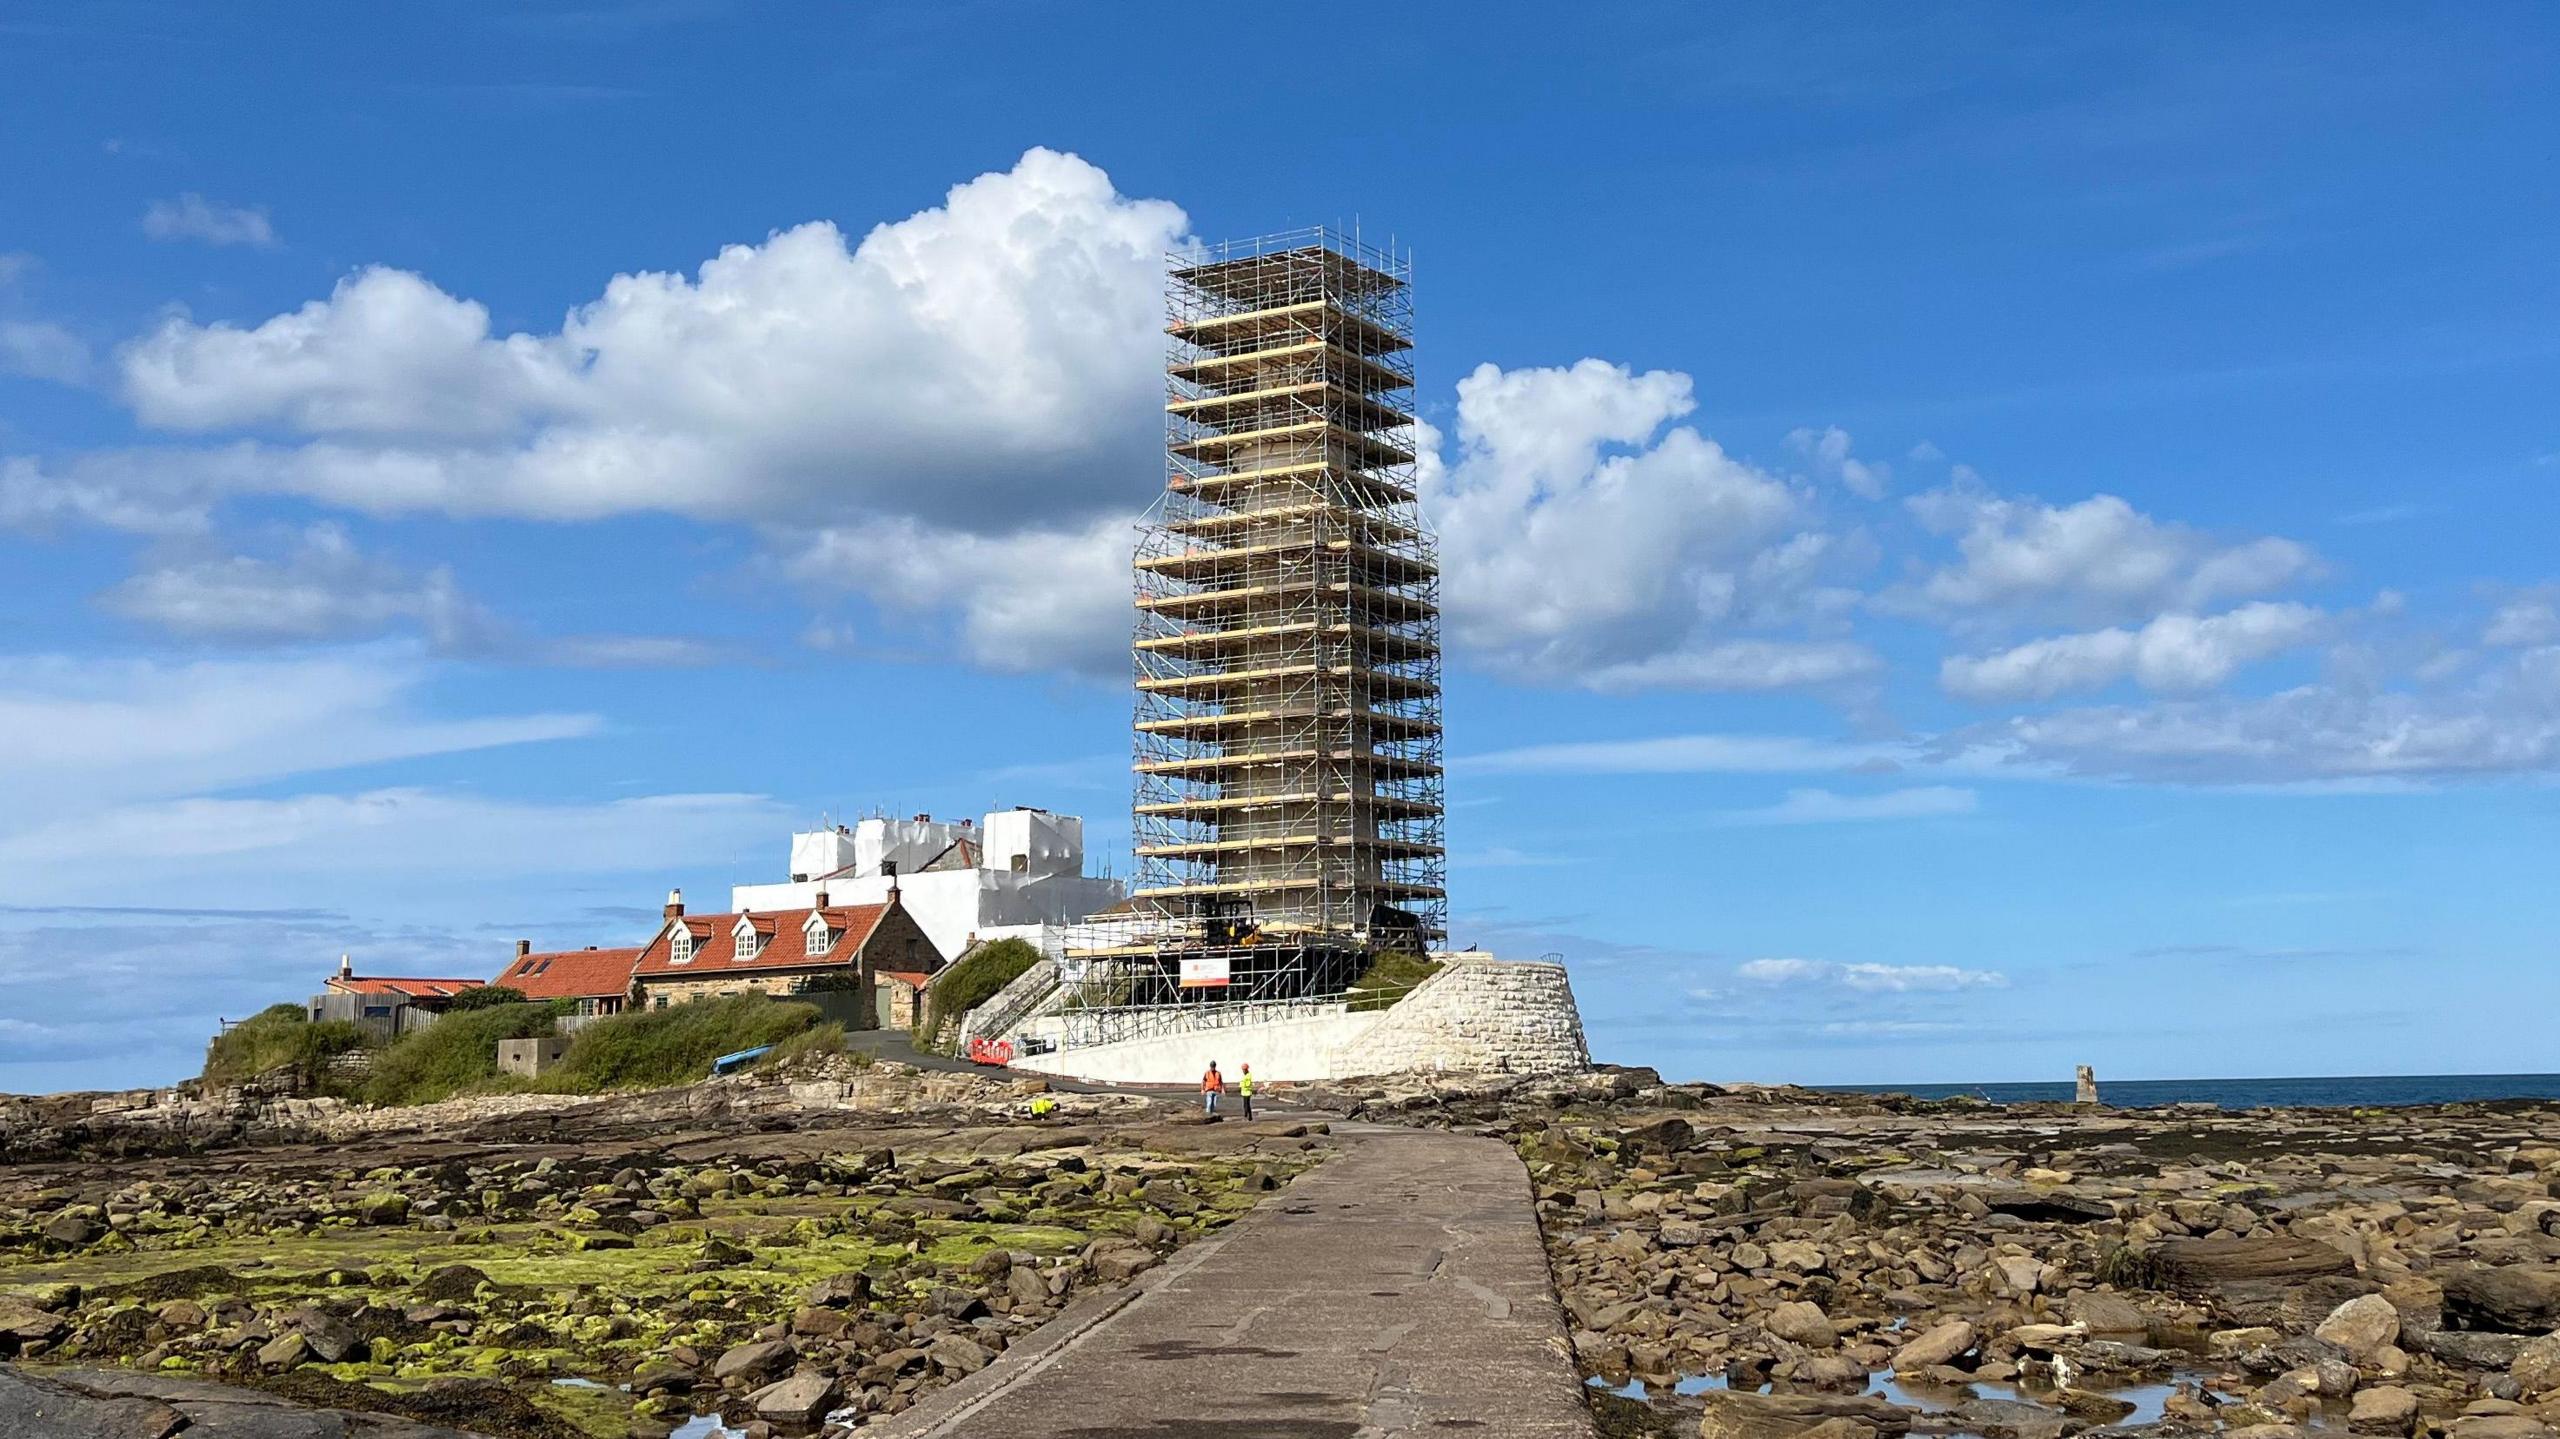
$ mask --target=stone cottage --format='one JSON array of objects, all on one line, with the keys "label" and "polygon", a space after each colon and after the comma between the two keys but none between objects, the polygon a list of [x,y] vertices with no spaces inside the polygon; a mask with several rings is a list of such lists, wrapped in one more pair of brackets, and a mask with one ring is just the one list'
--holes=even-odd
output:
[{"label": "stone cottage", "polygon": [[641,950],[632,978],[643,1003],[654,1008],[694,999],[758,992],[781,997],[813,991],[848,991],[864,995],[862,1028],[876,1023],[880,973],[928,977],[942,968],[946,959],[903,905],[894,888],[880,903],[837,906],[821,891],[812,907],[699,915],[685,914],[680,893],[669,896],[660,931]]}]

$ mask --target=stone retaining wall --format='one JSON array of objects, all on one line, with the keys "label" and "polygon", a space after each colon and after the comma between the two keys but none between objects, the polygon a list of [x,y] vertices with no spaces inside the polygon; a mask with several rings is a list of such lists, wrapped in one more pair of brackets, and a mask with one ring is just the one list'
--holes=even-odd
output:
[{"label": "stone retaining wall", "polygon": [[1257,1077],[1271,1081],[1315,1081],[1418,1071],[1560,1073],[1584,1069],[1589,1063],[1584,1034],[1564,966],[1551,962],[1511,962],[1473,955],[1454,958],[1397,1004],[1384,1010],[1284,1016],[1265,1023],[1217,1026],[1017,1058],[1013,1068],[1109,1083],[1190,1083],[1214,1059],[1231,1078],[1249,1063]]}]

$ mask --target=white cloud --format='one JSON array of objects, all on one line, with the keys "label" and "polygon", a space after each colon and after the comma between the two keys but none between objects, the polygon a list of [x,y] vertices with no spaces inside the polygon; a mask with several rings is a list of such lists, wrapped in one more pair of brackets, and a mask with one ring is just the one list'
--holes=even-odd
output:
[{"label": "white cloud", "polygon": [[0,824],[23,825],[72,810],[91,810],[141,797],[193,794],[363,764],[589,735],[599,727],[595,717],[577,714],[526,714],[453,719],[414,715],[409,698],[428,678],[421,658],[406,650],[378,647],[274,660],[168,662],[41,656],[0,656],[0,791],[11,795],[10,813]]},{"label": "white cloud", "polygon": [[1792,736],[1699,734],[1621,740],[1551,743],[1458,757],[1451,768],[1478,773],[1584,774],[1798,773],[1892,770],[1912,751],[1906,746],[1846,743]]},{"label": "white cloud", "polygon": [[[1819,431],[1800,427],[1787,435],[1788,446],[1802,456],[1817,474],[1836,482],[1862,499],[1877,500],[1883,497],[1892,476],[1889,465],[1859,460],[1853,456],[1851,435],[1835,425]],[[1926,458],[1917,447],[1912,456],[1916,461]]]},{"label": "white cloud", "polygon": [[1932,532],[1955,536],[1959,558],[1895,598],[1900,606],[1943,615],[1990,611],[2100,620],[2142,619],[2169,610],[2198,610],[2226,600],[2270,592],[2313,574],[2317,559],[2306,546],[2272,537],[2228,543],[2184,526],[2156,521],[2113,495],[2098,495],[2064,507],[1993,494],[1968,474],[1950,486],[1911,498],[1910,511]]},{"label": "white cloud", "polygon": [[61,326],[46,322],[0,321],[0,374],[73,385],[84,382],[91,374],[92,362],[88,344]]},{"label": "white cloud", "polygon": [[336,874],[586,875],[620,873],[684,860],[724,860],[740,846],[769,836],[789,818],[781,806],[757,794],[671,794],[596,803],[530,803],[414,788],[392,788],[348,794],[312,793],[272,799],[187,798],[76,812],[49,823],[0,836],[0,858],[19,885],[57,905],[130,896],[132,879],[123,862],[147,854],[162,874],[154,889],[161,902],[207,901],[228,893],[239,877],[281,869],[314,879]]},{"label": "white cloud", "polygon": [[886,610],[947,611],[957,615],[957,642],[968,659],[994,669],[1016,671],[1065,669],[1112,678],[1125,678],[1133,613],[1129,575],[1134,533],[1128,518],[1105,516],[1076,529],[1030,531],[994,537],[943,530],[906,519],[820,530],[782,539],[794,575],[811,584],[860,592]]},{"label": "white cloud", "polygon": [[190,638],[249,641],[309,641],[378,634],[400,622],[414,622],[441,644],[450,644],[487,626],[487,618],[461,596],[448,569],[419,575],[360,552],[342,527],[324,522],[304,530],[283,560],[205,555],[171,560],[131,576],[98,597],[109,612]]},{"label": "white cloud", "polygon": [[192,240],[217,246],[245,246],[255,248],[274,248],[279,240],[264,208],[235,206],[209,200],[200,194],[189,192],[175,198],[153,201],[146,211],[141,225],[148,238],[164,242]]},{"label": "white cloud", "polygon": [[1690,427],[1670,424],[1694,408],[1689,377],[1661,370],[1641,374],[1589,358],[1569,367],[1507,370],[1481,365],[1459,383],[1455,456],[1442,460],[1436,433],[1423,435],[1422,490],[1441,539],[1446,619],[1454,644],[1519,679],[1602,688],[1764,689],[1829,684],[1870,674],[1878,663],[1852,642],[1769,636],[1839,617],[1855,597],[1823,582],[1835,545],[1810,524],[1807,498],[1782,480],[1737,460]]},{"label": "white cloud", "polygon": [[709,664],[723,657],[716,647],[703,640],[649,635],[532,636],[507,623],[465,595],[447,567],[420,572],[360,550],[342,526],[324,521],[296,534],[280,559],[225,553],[200,545],[183,546],[102,593],[97,600],[108,612],[189,640],[247,644],[297,643],[373,637],[403,629],[414,629],[439,655],[580,668],[652,668]]},{"label": "white cloud", "polygon": [[2242,667],[2318,640],[2329,628],[2326,614],[2301,603],[2255,602],[2218,615],[2165,614],[2136,629],[2115,628],[2039,639],[1986,657],[1949,657],[1941,663],[1941,685],[1951,694],[1977,701],[2045,699],[2070,691],[2102,688],[2128,678],[2152,691],[2193,692],[2217,687]]},{"label": "white cloud", "polygon": [[1720,817],[1725,823],[1749,825],[1783,825],[1870,822],[1945,817],[1975,813],[1979,797],[1972,789],[1948,786],[1920,786],[1869,794],[1842,794],[1819,788],[1791,789],[1780,802],[1763,808],[1728,811]]},{"label": "white cloud", "polygon": [[2501,647],[2529,647],[2560,644],[2560,586],[2544,586],[2515,595],[2502,602],[2484,629],[2481,643]]},{"label": "white cloud", "polygon": [[2521,650],[2454,686],[2398,688],[2342,681],[2302,686],[2259,698],[2174,701],[2144,706],[2088,707],[2010,719],[1948,735],[1938,747],[1961,762],[2120,780],[2221,785],[2358,786],[2560,772],[2560,645]]},{"label": "white cloud", "polygon": [[1738,979],[1765,985],[1816,985],[1873,993],[1939,992],[2006,987],[2008,978],[2000,972],[1941,965],[1898,966],[1873,963],[1844,963],[1790,957],[1755,959],[1738,966],[1735,972]]},{"label": "white cloud", "polygon": [[896,515],[945,528],[995,534],[1142,505],[1158,439],[1161,258],[1187,224],[1175,205],[1121,197],[1101,171],[1076,157],[1033,149],[1012,169],[954,187],[943,206],[876,228],[854,245],[830,222],[813,222],[723,250],[694,274],[620,274],[552,334],[492,336],[486,309],[405,272],[371,268],[347,279],[331,297],[247,329],[175,319],[123,352],[126,393],[145,422],[198,431],[278,424],[319,438],[277,463],[225,477],[237,487],[283,490],[358,509],[579,519],[643,510],[812,525]]}]

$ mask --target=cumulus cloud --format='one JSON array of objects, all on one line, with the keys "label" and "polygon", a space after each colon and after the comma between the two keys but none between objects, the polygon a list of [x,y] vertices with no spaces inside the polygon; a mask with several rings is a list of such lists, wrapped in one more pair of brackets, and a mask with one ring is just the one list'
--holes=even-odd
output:
[{"label": "cumulus cloud", "polygon": [[1787,443],[1818,475],[1834,481],[1858,497],[1869,500],[1882,499],[1892,476],[1889,465],[1859,460],[1852,453],[1852,436],[1837,426],[1829,426],[1820,431],[1798,427],[1787,435]]},{"label": "cumulus cloud", "polygon": [[276,425],[314,437],[286,463],[231,477],[235,484],[295,492],[351,508],[573,519],[636,511],[813,524],[890,514],[978,534],[1138,507],[1156,464],[1161,261],[1187,224],[1175,205],[1120,196],[1102,171],[1073,156],[1033,149],[1011,169],[954,187],[944,204],[851,240],[832,223],[812,222],[724,250],[692,274],[621,274],[551,334],[492,335],[487,309],[407,272],[375,268],[350,277],[329,297],[247,329],[175,318],[122,352],[125,393],[147,424],[200,431]]},{"label": "cumulus cloud", "polygon": [[[795,577],[814,586],[860,592],[885,609],[954,614],[957,645],[967,659],[1003,671],[1066,670],[1114,679],[1127,676],[1132,607],[1129,577],[1134,532],[1127,518],[1104,516],[1078,528],[986,536],[941,529],[904,519],[822,529],[780,539]],[[821,628],[822,643],[835,632]]]},{"label": "cumulus cloud", "polygon": [[1874,963],[1845,963],[1789,957],[1755,959],[1738,966],[1735,972],[1738,979],[1758,984],[1820,986],[1874,993],[1936,992],[2005,987],[2008,979],[2000,972],[1945,965],[1898,966]]},{"label": "cumulus cloud", "polygon": [[231,205],[210,200],[198,193],[187,192],[175,198],[153,201],[146,211],[141,225],[147,237],[162,242],[195,241],[216,246],[275,247],[279,242],[268,213],[262,208]]},{"label": "cumulus cloud", "polygon": [[2193,692],[2218,687],[2242,667],[2318,640],[2328,628],[2328,617],[2320,610],[2299,603],[2255,602],[2218,615],[2166,614],[2136,629],[2117,628],[2045,638],[1982,657],[1949,657],[1941,663],[1941,685],[1951,694],[1977,701],[2045,700],[2069,691],[2099,689],[2129,678],[2152,691]]},{"label": "cumulus cloud", "polygon": [[1506,370],[1482,365],[1459,382],[1454,456],[1440,457],[1436,435],[1424,435],[1423,493],[1442,543],[1446,621],[1453,643],[1517,678],[1598,688],[1774,689],[1828,684],[1871,674],[1879,662],[1854,642],[1801,633],[1846,611],[1855,596],[1825,581],[1835,542],[1813,524],[1806,497],[1785,481],[1736,459],[1691,427],[1671,423],[1695,408],[1689,377],[1661,370],[1644,374],[1589,358],[1569,367]]},{"label": "cumulus cloud", "polygon": [[1911,513],[1931,532],[1954,537],[1959,557],[1893,598],[1901,607],[1957,617],[1986,611],[2063,619],[2128,620],[2173,610],[2192,611],[2281,588],[2313,574],[2317,559],[2306,546],[2276,536],[2229,542],[2188,527],[2152,519],[2115,495],[2099,495],[2065,506],[1994,494],[1971,476],[1906,501]]},{"label": "cumulus cloud", "polygon": [[0,375],[77,385],[87,380],[92,372],[92,359],[87,343],[58,324],[29,321],[0,321]]}]

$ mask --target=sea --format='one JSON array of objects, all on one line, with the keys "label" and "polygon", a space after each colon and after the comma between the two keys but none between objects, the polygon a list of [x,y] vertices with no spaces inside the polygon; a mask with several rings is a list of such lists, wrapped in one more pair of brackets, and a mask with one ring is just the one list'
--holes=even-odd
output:
[{"label": "sea", "polygon": [[[2108,1106],[2129,1108],[2203,1102],[2229,1109],[2269,1107],[2383,1107],[2510,1099],[2560,1099],[2560,1074],[2506,1074],[2306,1077],[2239,1079],[2109,1080],[2099,1075],[2100,1098]],[[1967,1096],[2000,1103],[2072,1101],[2075,1090],[2072,1081],[1897,1085],[1891,1084],[1831,1085],[1818,1087],[1846,1093],[1895,1093],[1931,1099]]]}]

